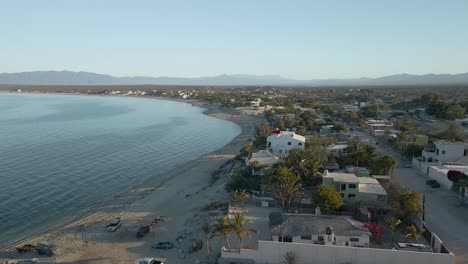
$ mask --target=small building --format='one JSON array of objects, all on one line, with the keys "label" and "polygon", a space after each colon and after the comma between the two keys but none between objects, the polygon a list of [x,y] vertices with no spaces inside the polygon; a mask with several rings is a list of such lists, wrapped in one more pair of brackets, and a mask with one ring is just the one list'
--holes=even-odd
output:
[{"label": "small building", "polygon": [[340,157],[344,149],[345,149],[349,146],[346,144],[342,144],[334,145],[336,144],[332,144],[326,148],[329,149],[332,156],[336,157]]},{"label": "small building", "polygon": [[411,141],[411,143],[419,146],[423,146],[428,144],[428,136],[423,134],[411,134],[408,136]]},{"label": "small building", "polygon": [[356,105],[344,105],[343,108],[344,111],[349,112],[355,112],[359,111],[359,107]]},{"label": "small building", "polygon": [[358,177],[354,174],[351,173],[329,172],[326,169],[323,175],[323,184],[335,187],[335,188],[339,193],[345,203],[361,202],[365,204],[374,205],[385,206],[387,194],[385,190],[376,179],[369,177]]},{"label": "small building", "polygon": [[297,134],[295,132],[285,131],[279,131],[267,137],[267,146],[268,150],[272,152],[275,156],[282,157],[287,156],[291,150],[296,149],[305,149],[305,137]]},{"label": "small building", "polygon": [[[273,241],[283,242],[312,244],[323,245],[347,246],[354,247],[369,247],[371,234],[365,226],[363,222],[357,221],[347,216],[321,215],[299,214],[289,214],[273,213],[270,217],[270,225],[274,226],[269,230]],[[272,218],[280,217],[280,224],[276,225],[272,222]],[[274,219],[275,223],[279,220]]]},{"label": "small building", "polygon": [[252,153],[250,159],[247,160],[247,165],[251,165],[252,163],[256,163],[260,166],[257,168],[252,169],[252,175],[255,176],[259,176],[263,175],[263,171],[264,169],[272,166],[277,163],[281,161],[280,159],[267,150],[260,150],[260,151]]},{"label": "small building", "polygon": [[335,125],[323,125],[321,126],[319,131],[320,135],[324,136],[328,136],[328,135],[332,134],[334,126]]},{"label": "small building", "polygon": [[255,107],[260,107],[260,105],[262,101],[260,98],[257,98],[257,99],[250,101],[249,102],[250,106]]}]

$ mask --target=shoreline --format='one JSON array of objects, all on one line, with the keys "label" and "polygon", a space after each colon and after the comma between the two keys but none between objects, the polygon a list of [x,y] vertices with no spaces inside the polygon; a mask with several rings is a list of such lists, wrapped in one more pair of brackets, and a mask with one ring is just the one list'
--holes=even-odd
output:
[{"label": "shoreline", "polygon": [[[184,163],[163,173],[151,176],[142,183],[135,186],[132,186],[130,190],[122,193],[116,192],[113,198],[94,208],[85,209],[84,213],[74,216],[70,216],[69,219],[64,219],[63,222],[48,229],[27,237],[19,239],[1,246],[0,247],[0,260],[7,257],[5,252],[9,252],[16,247],[22,244],[44,239],[51,235],[63,233],[68,229],[85,225],[90,218],[100,218],[93,220],[107,221],[113,217],[117,213],[123,214],[134,204],[152,195],[153,191],[163,188],[172,181],[180,180],[180,175],[186,175],[192,168],[196,167],[206,159],[206,157],[218,155],[227,149],[231,149],[229,157],[223,159],[228,161],[233,157],[232,148],[237,149],[237,153],[246,141],[253,135],[251,122],[255,122],[258,118],[238,114],[234,109],[224,108],[218,105],[208,104],[200,100],[184,100],[171,98],[130,96],[134,98],[169,100],[178,102],[189,103],[194,107],[198,107],[203,109],[202,114],[232,122],[238,125],[241,129],[241,133],[232,140],[222,147],[193,160]],[[212,172],[219,168],[219,162],[215,163],[213,161],[213,165],[209,167]],[[106,208],[111,208],[109,217],[102,215],[102,211],[106,211]],[[73,93],[56,93],[60,95],[84,95]],[[96,95],[99,96],[113,96],[111,95]],[[42,94],[52,94],[50,93],[39,93]],[[116,96],[120,98],[126,96]]]}]

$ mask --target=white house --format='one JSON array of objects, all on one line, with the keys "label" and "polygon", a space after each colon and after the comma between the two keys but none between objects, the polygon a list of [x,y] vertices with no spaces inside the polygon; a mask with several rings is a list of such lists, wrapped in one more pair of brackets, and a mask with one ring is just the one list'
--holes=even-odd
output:
[{"label": "white house", "polygon": [[267,148],[275,155],[279,157],[283,157],[288,155],[291,150],[296,148],[301,149],[305,149],[305,137],[297,134],[294,132],[285,131],[281,131],[281,132],[270,135],[267,139]]},{"label": "white house", "polygon": [[[303,243],[323,245],[347,246],[354,247],[369,247],[371,233],[369,231],[362,222],[358,221],[346,216],[298,214],[278,214],[280,224],[273,227],[270,231],[273,241],[284,242]],[[271,219],[276,217],[272,213]],[[270,224],[273,224],[270,219]]]},{"label": "white house", "polygon": [[466,162],[468,154],[468,145],[463,142],[456,142],[438,141],[431,145],[427,146],[422,152],[421,161],[426,162]]}]

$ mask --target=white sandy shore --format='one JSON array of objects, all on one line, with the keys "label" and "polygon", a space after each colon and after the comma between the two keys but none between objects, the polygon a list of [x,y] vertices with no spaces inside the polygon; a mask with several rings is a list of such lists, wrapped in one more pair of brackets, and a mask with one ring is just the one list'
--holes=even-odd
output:
[{"label": "white sandy shore", "polygon": [[[220,216],[224,213],[217,206],[206,207],[215,203],[224,203],[228,202],[228,196],[224,189],[228,174],[236,163],[229,161],[239,153],[240,148],[254,135],[254,126],[259,120],[255,117],[235,114],[231,109],[223,109],[214,105],[202,106],[199,102],[194,104],[208,109],[205,114],[235,122],[242,127],[242,133],[231,142],[222,148],[193,161],[184,164],[162,175],[155,177],[126,193],[120,195],[110,202],[88,214],[78,219],[45,233],[22,240],[18,243],[0,249],[0,264],[7,260],[14,260],[20,263],[28,263],[33,258],[39,258],[40,263],[133,263],[135,259],[143,257],[166,257],[168,263],[193,263],[197,260],[207,264],[206,249],[193,253],[187,253],[192,238],[204,239],[200,229],[201,223],[206,219],[213,220],[216,216]],[[25,244],[32,244],[44,240],[51,241],[59,246],[61,250],[59,254],[51,258],[40,256],[35,253],[17,253],[13,248]],[[137,239],[136,232],[139,227],[150,222],[152,218],[159,215],[167,216],[167,221],[162,224],[158,224],[153,232],[143,238]],[[175,242],[177,237],[182,237],[181,243],[176,243],[176,248],[169,250],[156,250],[151,248],[151,243],[162,240],[169,240]],[[122,227],[115,233],[105,232],[105,225],[113,218],[118,216],[122,217],[123,221]],[[212,256],[220,253],[219,240],[214,239]],[[214,181],[211,175],[221,167],[221,179]]]}]

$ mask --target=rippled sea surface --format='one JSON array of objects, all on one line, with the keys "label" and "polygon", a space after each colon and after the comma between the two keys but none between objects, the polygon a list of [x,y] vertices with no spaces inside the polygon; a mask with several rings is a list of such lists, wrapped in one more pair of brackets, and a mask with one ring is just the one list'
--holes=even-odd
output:
[{"label": "rippled sea surface", "polygon": [[0,244],[29,235],[51,227],[71,215],[76,215],[110,200],[115,195],[129,190],[134,186],[153,176],[163,173],[178,165],[206,154],[223,146],[240,133],[240,128],[233,123],[209,117],[202,114],[203,110],[184,103],[152,99],[113,97],[24,94],[0,94]]}]

